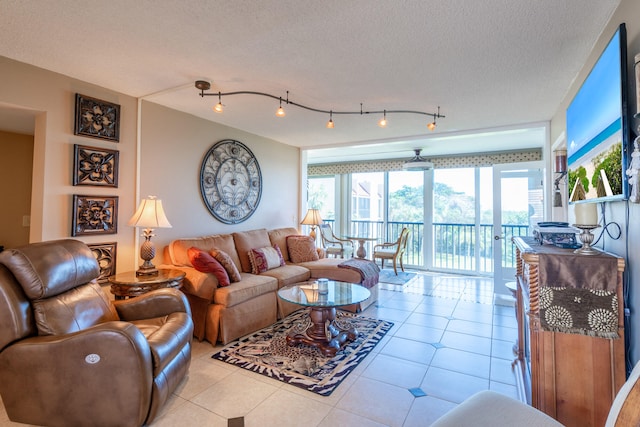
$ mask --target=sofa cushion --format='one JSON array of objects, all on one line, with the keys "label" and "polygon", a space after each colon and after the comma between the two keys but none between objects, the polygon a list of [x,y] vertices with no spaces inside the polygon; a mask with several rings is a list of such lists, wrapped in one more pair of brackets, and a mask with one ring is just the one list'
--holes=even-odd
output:
[{"label": "sofa cushion", "polygon": [[278,286],[278,281],[272,277],[242,273],[242,278],[239,282],[233,283],[227,287],[217,289],[214,295],[214,303],[219,304],[223,306],[230,307],[237,305],[261,295],[269,293],[276,293]]},{"label": "sofa cushion", "polygon": [[248,253],[253,248],[259,248],[271,246],[271,243],[266,229],[253,230],[233,233],[233,237],[240,262],[241,270],[246,273],[250,273],[252,271]]},{"label": "sofa cushion", "polygon": [[286,241],[286,237],[292,235],[298,235],[299,231],[293,227],[286,227],[270,230],[269,229],[268,233],[269,238],[272,245],[276,245],[280,248],[283,258],[285,262],[290,261],[290,258],[288,250]]},{"label": "sofa cushion", "polygon": [[278,280],[278,288],[294,284],[299,282],[303,282],[308,280],[310,276],[310,272],[307,268],[297,265],[290,264],[266,271],[261,275],[273,277]]},{"label": "sofa cushion", "polygon": [[324,258],[316,261],[300,263],[299,266],[309,269],[311,278],[327,278],[334,280],[352,283],[361,283],[362,279],[361,275],[357,271],[345,268],[338,268],[339,264],[345,261],[344,259],[336,258]]},{"label": "sofa cushion", "polygon": [[98,283],[91,282],[85,285],[77,287],[57,296],[32,302],[39,335],[61,335],[76,332],[104,322],[119,320],[117,313]]},{"label": "sofa cushion", "polygon": [[248,253],[251,265],[251,274],[260,274],[272,269],[279,267],[285,264],[283,257],[278,246],[274,245],[273,247],[268,246],[263,248],[251,249]]},{"label": "sofa cushion", "polygon": [[218,281],[219,286],[223,287],[230,285],[230,279],[226,270],[219,261],[218,261],[210,254],[195,247],[191,247],[188,251],[189,258],[191,263],[195,269],[201,272],[213,274]]},{"label": "sofa cushion", "polygon": [[209,252],[224,268],[229,276],[230,282],[237,282],[241,280],[240,274],[235,264],[232,260],[230,256],[224,251],[218,248],[212,248]]},{"label": "sofa cushion", "polygon": [[296,263],[315,261],[319,259],[319,256],[316,250],[314,239],[310,236],[298,235],[294,235],[290,236],[287,236],[286,241],[291,262]]},{"label": "sofa cushion", "polygon": [[178,266],[186,266],[193,267],[190,262],[189,257],[187,252],[189,248],[196,247],[207,252],[214,248],[216,248],[226,252],[239,269],[240,263],[233,238],[231,234],[216,235],[194,238],[177,239],[171,242],[167,247],[170,260],[173,265]]}]

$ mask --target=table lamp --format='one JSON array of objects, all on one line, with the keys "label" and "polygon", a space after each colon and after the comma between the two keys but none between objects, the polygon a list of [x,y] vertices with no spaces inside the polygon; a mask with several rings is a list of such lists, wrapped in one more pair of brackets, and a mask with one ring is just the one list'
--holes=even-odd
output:
[{"label": "table lamp", "polygon": [[304,225],[311,225],[311,231],[309,235],[315,240],[316,236],[315,227],[323,223],[323,221],[321,217],[318,209],[308,209],[308,210],[301,224]]},{"label": "table lamp", "polygon": [[137,210],[128,223],[129,226],[138,227],[145,227],[142,236],[146,238],[140,249],[140,257],[145,261],[136,272],[136,276],[156,275],[158,271],[151,261],[155,256],[155,247],[151,239],[153,235],[153,229],[158,228],[170,228],[172,227],[165,215],[161,201],[154,196],[149,196],[141,201]]}]

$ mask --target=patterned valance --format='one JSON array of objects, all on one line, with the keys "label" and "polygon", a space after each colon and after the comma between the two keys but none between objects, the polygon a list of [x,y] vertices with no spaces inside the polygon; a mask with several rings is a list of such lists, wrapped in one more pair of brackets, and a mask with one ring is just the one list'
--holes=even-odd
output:
[{"label": "patterned valance", "polygon": [[[428,160],[434,164],[434,168],[452,168],[489,167],[495,164],[514,163],[536,161],[542,160],[542,152],[539,148],[533,150],[493,153],[440,157],[428,157]],[[335,163],[331,164],[323,164],[309,165],[307,170],[308,176],[320,176],[355,173],[374,172],[400,171],[406,159],[399,159],[376,161]]]}]

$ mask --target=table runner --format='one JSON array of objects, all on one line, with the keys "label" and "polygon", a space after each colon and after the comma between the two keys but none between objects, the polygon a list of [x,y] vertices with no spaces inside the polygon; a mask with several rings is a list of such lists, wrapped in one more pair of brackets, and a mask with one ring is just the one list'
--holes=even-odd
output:
[{"label": "table runner", "polygon": [[542,330],[567,333],[573,333],[606,338],[618,338],[618,300],[616,292],[617,288],[617,258],[606,254],[588,256],[575,254],[570,250],[539,244],[532,238],[522,239],[537,252],[539,259],[538,267],[539,281],[540,319]]}]

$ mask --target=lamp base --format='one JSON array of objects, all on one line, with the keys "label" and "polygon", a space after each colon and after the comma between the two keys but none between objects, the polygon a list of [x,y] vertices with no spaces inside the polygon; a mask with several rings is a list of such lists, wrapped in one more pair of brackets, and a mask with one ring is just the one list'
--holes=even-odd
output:
[{"label": "lamp base", "polygon": [[149,276],[158,274],[158,270],[151,261],[155,256],[155,247],[151,239],[152,233],[146,233],[145,229],[145,242],[141,246],[140,253],[140,257],[145,261],[139,268],[136,272],[136,276]]}]

